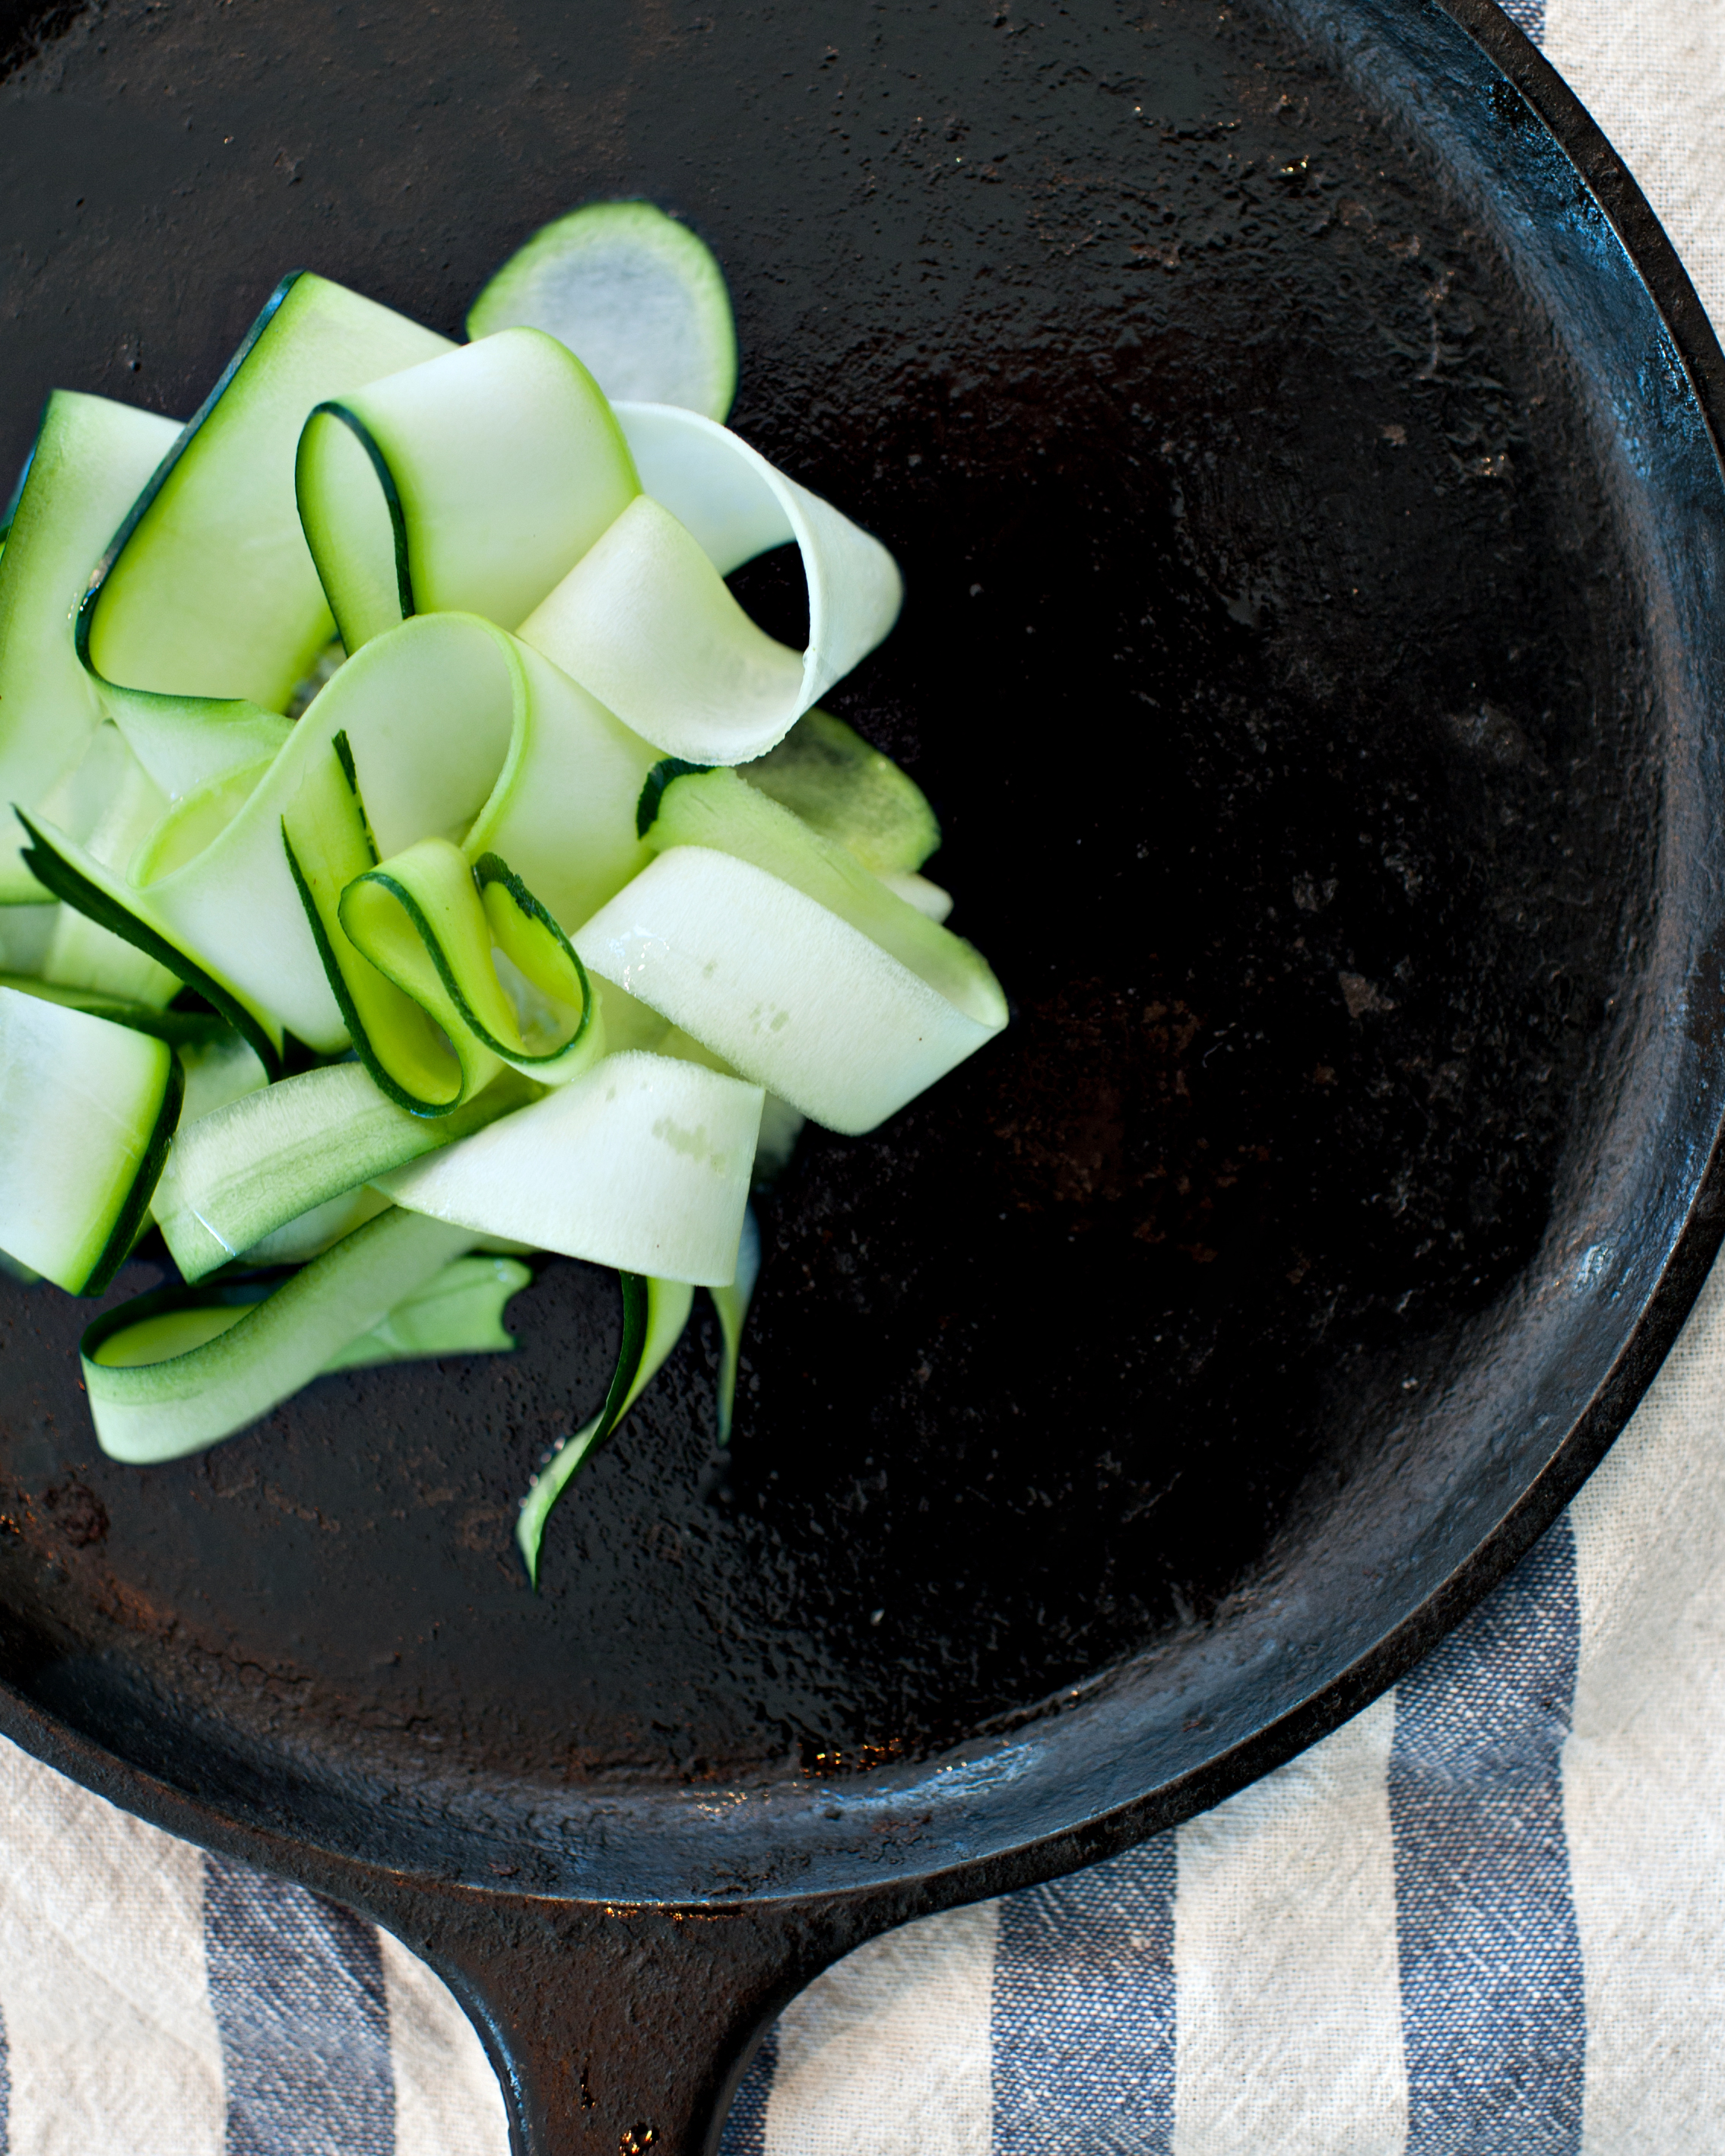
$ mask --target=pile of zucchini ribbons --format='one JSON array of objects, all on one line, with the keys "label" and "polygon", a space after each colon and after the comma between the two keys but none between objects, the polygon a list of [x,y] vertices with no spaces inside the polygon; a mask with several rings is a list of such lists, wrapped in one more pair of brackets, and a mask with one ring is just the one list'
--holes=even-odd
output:
[{"label": "pile of zucchini ribbons", "polygon": [[[726,429],[736,355],[722,279],[698,240],[646,204],[583,209],[537,235],[480,295],[461,346],[315,274],[285,277],[201,408],[186,426],[89,394],[50,398],[0,552],[0,796],[16,816],[0,839],[0,1250],[71,1293],[99,1294],[153,1223],[183,1278],[105,1315],[83,1338],[83,1373],[100,1445],[117,1460],[151,1464],[197,1451],[246,1426],[323,1370],[511,1346],[501,1312],[541,1250],[615,1267],[623,1280],[623,1350],[599,1412],[553,1453],[525,1500],[517,1539],[533,1578],[549,1510],[674,1347],[704,1286],[721,1315],[722,1437],[760,1246],[747,1201],[809,1118],[839,1133],[869,1132],[993,1036],[1007,1008],[987,963],[942,925],[950,901],[918,873],[940,834],[921,792],[817,701],[891,629],[901,586],[886,549]],[[809,642],[799,654],[762,633],[724,581],[744,561],[788,543],[801,552]]]}]

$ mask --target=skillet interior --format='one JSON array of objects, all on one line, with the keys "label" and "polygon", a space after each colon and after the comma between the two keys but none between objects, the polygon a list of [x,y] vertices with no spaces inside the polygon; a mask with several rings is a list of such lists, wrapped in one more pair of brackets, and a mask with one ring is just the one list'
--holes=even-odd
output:
[{"label": "skillet interior", "polygon": [[[198,0],[80,15],[0,82],[7,454],[54,382],[189,409],[281,269],[305,262],[451,331],[482,275],[540,220],[588,196],[641,192],[681,211],[716,244],[736,292],[744,360],[739,429],[894,547],[911,597],[894,639],[829,701],[919,776],[948,834],[933,866],[1017,1004],[1010,1035],[871,1140],[809,1139],[766,1216],[768,1253],[729,1460],[713,1448],[706,1322],[557,1520],[536,1601],[509,1550],[511,1506],[546,1443],[598,1399],[616,1319],[603,1276],[559,1265],[515,1306],[520,1357],[330,1380],[207,1459],[138,1475],[97,1454],[74,1378],[80,1311],[49,1291],[0,1295],[0,1674],[49,1716],[226,1817],[403,1865],[589,1895],[694,1896],[848,1884],[1004,1849],[1151,1793],[1173,1816],[1353,1705],[1510,1558],[1609,1439],[1635,1388],[1570,1435],[1631,1340],[1699,1185],[1714,1131],[1719,839],[1698,805],[1717,779],[1715,454],[1657,311],[1568,162],[1446,14],[1353,0],[1325,35],[1266,4],[798,9],[500,0],[459,10],[260,3],[245,17]],[[783,563],[738,579],[765,620],[795,626]]]}]

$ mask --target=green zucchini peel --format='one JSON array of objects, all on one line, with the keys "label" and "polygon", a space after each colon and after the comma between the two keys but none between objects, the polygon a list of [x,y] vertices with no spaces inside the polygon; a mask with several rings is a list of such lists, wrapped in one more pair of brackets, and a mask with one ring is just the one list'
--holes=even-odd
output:
[{"label": "green zucchini peel", "polygon": [[[342,892],[338,910],[341,926],[352,947],[440,1027],[460,1053],[467,1035],[498,1060],[547,1084],[565,1081],[594,1060],[603,1043],[594,996],[584,968],[552,916],[496,855],[489,854],[470,866],[459,848],[434,837],[356,876]],[[519,982],[534,1025],[526,1026],[499,978],[499,954]]]},{"label": "green zucchini peel", "polygon": [[0,970],[0,988],[13,988],[152,1035],[174,1046],[203,1046],[215,1044],[231,1033],[227,1021],[214,1012],[163,1010],[102,992]]},{"label": "green zucchini peel", "polygon": [[282,1036],[280,1029],[235,988],[204,969],[192,956],[145,921],[120,894],[122,886],[85,855],[81,866],[76,856],[81,851],[44,826],[40,829],[14,803],[13,812],[31,841],[23,856],[32,874],[47,892],[140,950],[210,1003],[249,1044],[272,1081],[281,1073]]},{"label": "green zucchini peel", "polygon": [[301,528],[292,480],[294,450],[307,412],[318,403],[451,349],[448,341],[370,300],[310,273],[295,271],[280,281],[203,403],[163,458],[117,531],[91,578],[77,619],[77,653],[98,682],[187,697],[243,701],[279,711],[330,638],[331,620]]},{"label": "green zucchini peel", "polygon": [[447,1116],[495,1076],[497,1063],[457,1028],[453,1033],[352,942],[341,917],[343,894],[354,881],[376,865],[377,853],[345,733],[336,735],[331,753],[312,764],[281,820],[282,844],[329,986],[357,1054],[378,1088],[399,1106],[419,1116]]},{"label": "green zucchini peel", "polygon": [[562,1440],[523,1498],[515,1537],[533,1588],[537,1590],[541,1552],[547,1521],[568,1485],[615,1432],[627,1412],[682,1337],[692,1308],[693,1290],[690,1286],[625,1271],[619,1273],[623,1324],[618,1358],[600,1413],[580,1430]]},{"label": "green zucchini peel", "polygon": [[371,382],[312,409],[298,441],[294,480],[301,526],[343,643],[350,653],[418,611],[472,613],[511,630],[538,605],[640,492],[629,445],[607,400],[583,365],[559,341],[531,327],[513,327]]},{"label": "green zucchini peel", "polygon": [[[100,1445],[109,1456],[140,1466],[177,1458],[206,1449],[253,1422],[321,1373],[331,1355],[370,1329],[472,1244],[468,1232],[393,1209],[359,1227],[213,1335],[185,1346],[182,1335],[163,1342],[171,1352],[157,1358],[148,1335],[116,1348],[110,1344],[146,1317],[168,1314],[166,1302],[142,1311],[136,1301],[105,1314],[87,1330],[80,1344],[84,1380]],[[228,1298],[248,1299],[246,1284],[222,1284],[162,1294],[191,1297],[172,1306],[183,1311],[201,1298],[207,1307],[231,1307]]]},{"label": "green zucchini peel", "polygon": [[92,1296],[104,1293],[137,1240],[179,1122],[186,1086],[184,1065],[177,1055],[171,1055],[160,1110],[131,1188],[117,1215],[107,1242],[80,1292]]},{"label": "green zucchini peel", "polygon": [[716,1410],[719,1444],[729,1444],[742,1345],[747,1312],[758,1278],[762,1257],[761,1236],[753,1206],[746,1209],[735,1277],[730,1284],[708,1289],[720,1324],[721,1340],[721,1359],[716,1389]]}]

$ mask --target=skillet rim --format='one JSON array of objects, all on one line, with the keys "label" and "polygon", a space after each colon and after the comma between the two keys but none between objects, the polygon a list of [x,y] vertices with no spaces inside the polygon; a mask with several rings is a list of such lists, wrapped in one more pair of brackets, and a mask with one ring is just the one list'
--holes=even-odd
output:
[{"label": "skillet rim", "polygon": [[[1538,1476],[1467,1558],[1373,1646],[1273,1721],[1202,1764],[1090,1820],[975,1856],[899,1869],[885,1882],[798,1892],[762,1887],[731,1897],[604,1904],[608,1912],[875,1908],[869,1931],[971,1900],[1008,1892],[1104,1859],[1213,1806],[1328,1735],[1398,1681],[1500,1583],[1564,1510],[1624,1429],[1681,1332],[1725,1237],[1725,1098],[1717,1093],[1707,1157],[1681,1230],[1612,1364]],[[0,1679],[0,1735],[88,1789],[164,1830],[361,1906],[407,1934],[406,1906],[418,1892],[447,1893],[505,1908],[592,1907],[574,1895],[464,1882],[360,1857],[300,1835],[241,1821],[114,1753]],[[1669,237],[1620,155],[1553,65],[1495,0],[1415,0],[1422,11],[1446,14],[1518,93],[1569,162],[1615,234],[1669,336],[1725,480],[1725,352]],[[61,11],[19,0],[0,8],[0,50],[15,50],[29,38],[34,20]]]}]

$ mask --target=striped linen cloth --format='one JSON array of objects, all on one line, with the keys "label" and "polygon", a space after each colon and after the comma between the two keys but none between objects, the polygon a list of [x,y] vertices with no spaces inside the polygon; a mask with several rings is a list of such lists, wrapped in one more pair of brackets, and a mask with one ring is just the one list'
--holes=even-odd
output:
[{"label": "striped linen cloth", "polygon": [[[1707,2156],[1725,2150],[1725,1274],[1721,1267],[1631,1426],[1565,1519],[1430,1661],[1327,1742],[1205,1816],[1082,1875],[917,1924],[866,1947],[821,1979],[783,2016],[746,2082],[726,2130],[726,2156]],[[0,1743],[0,2156],[505,2156],[503,2109],[475,2038],[443,1986],[393,1941],[311,1897],[148,1829]],[[1674,235],[1717,321],[1725,316],[1725,0],[1510,0],[1622,149]]]}]

